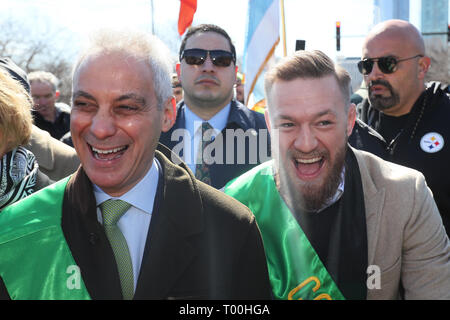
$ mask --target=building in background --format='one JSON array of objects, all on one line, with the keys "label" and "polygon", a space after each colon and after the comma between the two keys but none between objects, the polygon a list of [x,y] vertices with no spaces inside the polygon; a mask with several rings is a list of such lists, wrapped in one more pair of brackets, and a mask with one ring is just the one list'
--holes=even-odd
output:
[{"label": "building in background", "polygon": [[374,25],[386,20],[393,19],[410,20],[410,0],[374,0]]},{"label": "building in background", "polygon": [[449,47],[448,36],[448,18],[449,0],[422,0],[421,31],[424,37],[427,55],[431,57],[431,65],[427,75],[427,80],[435,80],[450,84],[450,80],[449,55],[448,51]]},{"label": "building in background", "polygon": [[338,56],[337,58],[337,62],[338,64],[349,72],[350,75],[352,80],[351,83],[352,94],[360,89],[363,78],[361,74],[358,70],[357,65],[358,61],[360,61],[360,57],[344,57]]},{"label": "building in background", "polygon": [[430,68],[427,74],[427,81],[435,80],[447,83],[450,83],[450,55],[448,54],[449,44],[448,39],[449,11],[449,0],[422,0],[418,1],[402,0],[374,0],[374,25],[380,22],[391,19],[399,19],[413,22],[410,15],[413,2],[418,2],[418,8],[420,8],[421,15],[416,25],[422,33],[425,41],[427,55],[429,55],[432,61]]}]

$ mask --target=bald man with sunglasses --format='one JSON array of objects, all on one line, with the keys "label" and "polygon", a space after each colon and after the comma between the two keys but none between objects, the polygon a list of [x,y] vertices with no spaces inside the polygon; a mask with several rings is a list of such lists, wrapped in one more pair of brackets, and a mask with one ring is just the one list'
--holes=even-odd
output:
[{"label": "bald man with sunglasses", "polygon": [[[444,86],[435,82],[427,86],[424,80],[430,64],[430,58],[426,56],[424,41],[419,31],[411,23],[400,20],[389,20],[376,25],[368,34],[362,47],[362,59],[358,64],[359,71],[363,74],[368,90],[368,98],[358,105],[358,116],[360,120],[355,127],[355,131],[349,141],[354,146],[374,153],[389,161],[419,170],[423,173],[432,191],[448,235],[450,232],[450,171],[448,167],[450,160],[450,99],[444,90]],[[356,141],[355,136],[363,131],[360,126],[363,121],[371,128],[365,130],[378,136],[375,141],[366,140],[362,143]],[[383,148],[380,152],[380,142]]]},{"label": "bald man with sunglasses", "polygon": [[216,188],[220,189],[229,181],[270,158],[270,142],[263,114],[258,113],[253,111],[234,99],[234,89],[237,73],[235,48],[227,32],[218,26],[210,24],[204,24],[190,28],[181,43],[178,62],[176,70],[184,92],[184,100],[178,104],[176,121],[172,129],[161,135],[160,142],[164,144],[184,160],[198,179]]}]

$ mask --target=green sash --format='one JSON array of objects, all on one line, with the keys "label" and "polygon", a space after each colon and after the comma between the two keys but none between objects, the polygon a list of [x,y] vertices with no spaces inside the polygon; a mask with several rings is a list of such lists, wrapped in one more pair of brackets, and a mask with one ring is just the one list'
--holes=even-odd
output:
[{"label": "green sash", "polygon": [[61,299],[65,300],[72,299],[91,299],[82,280],[81,275],[68,247],[61,228],[62,206],[64,191],[69,178],[68,177],[6,208],[0,212],[0,276],[4,282],[11,298],[20,300],[31,299]]},{"label": "green sash", "polygon": [[299,299],[314,300],[330,299],[334,300],[345,299],[327,271],[296,220],[285,203],[280,196],[275,184],[272,168],[273,160],[263,163],[227,184],[224,189],[225,193],[235,198],[247,206],[254,213],[263,238],[272,290],[275,298],[299,300]]}]

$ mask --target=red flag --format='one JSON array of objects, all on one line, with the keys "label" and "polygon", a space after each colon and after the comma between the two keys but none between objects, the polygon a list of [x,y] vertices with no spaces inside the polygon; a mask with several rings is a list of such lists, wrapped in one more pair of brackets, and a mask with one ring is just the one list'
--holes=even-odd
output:
[{"label": "red flag", "polygon": [[195,11],[196,11],[197,5],[197,0],[180,0],[180,8],[178,24],[178,31],[181,37],[183,35],[186,30],[192,23]]}]

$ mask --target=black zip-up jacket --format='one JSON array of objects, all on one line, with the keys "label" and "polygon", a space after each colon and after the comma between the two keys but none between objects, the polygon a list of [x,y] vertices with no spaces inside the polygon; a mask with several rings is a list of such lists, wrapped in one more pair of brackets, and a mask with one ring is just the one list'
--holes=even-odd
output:
[{"label": "black zip-up jacket", "polygon": [[54,105],[57,110],[57,115],[55,121],[53,123],[44,119],[44,118],[40,113],[36,111],[32,111],[33,116],[34,120],[34,124],[41,129],[49,132],[51,136],[58,140],[62,138],[66,133],[70,131],[70,114],[71,112],[70,107],[64,104],[58,103]]},{"label": "black zip-up jacket", "polygon": [[361,124],[366,123],[372,128],[378,131],[383,120],[379,111],[371,107],[367,99],[358,105],[357,110],[360,121],[349,140],[350,144],[359,149],[371,152],[389,161],[415,169],[423,173],[429,186],[432,191],[448,234],[450,234],[450,98],[448,87],[438,82],[431,82],[415,103],[404,123],[403,128],[399,128],[395,138],[390,142],[379,136],[375,139],[373,135],[367,136],[373,131],[366,128],[361,129]]}]

